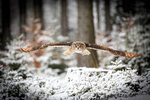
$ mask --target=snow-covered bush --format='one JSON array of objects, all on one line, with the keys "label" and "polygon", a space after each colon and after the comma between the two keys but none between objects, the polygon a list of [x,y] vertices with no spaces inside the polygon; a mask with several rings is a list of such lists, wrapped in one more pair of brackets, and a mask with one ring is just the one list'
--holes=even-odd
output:
[{"label": "snow-covered bush", "polygon": [[[67,74],[61,74],[61,76],[53,75],[50,74],[54,73],[52,70],[44,69],[37,73],[35,69],[29,69],[27,65],[15,71],[11,71],[8,69],[3,68],[5,67],[1,67],[0,72],[1,73],[0,80],[1,80],[0,85],[0,99],[7,99],[5,98],[14,99],[18,99],[18,100],[22,98],[27,99],[35,99],[46,100],[44,99],[53,100],[76,100],[74,99],[81,100],[94,100],[116,98],[125,98],[137,95],[149,95],[150,91],[150,72],[145,73],[141,76],[136,75],[136,70],[127,70],[129,69],[121,70],[117,70],[117,71],[111,68],[114,65],[115,61],[111,66],[107,66],[107,69],[85,68],[86,67],[78,68],[70,68],[67,70]],[[117,65],[121,68],[126,66],[123,64]]]}]

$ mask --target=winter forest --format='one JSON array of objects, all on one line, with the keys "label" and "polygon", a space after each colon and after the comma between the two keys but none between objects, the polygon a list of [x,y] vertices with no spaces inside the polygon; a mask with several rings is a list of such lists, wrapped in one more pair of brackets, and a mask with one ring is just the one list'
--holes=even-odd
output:
[{"label": "winter forest", "polygon": [[150,22],[150,4],[148,0],[0,0],[0,100],[150,100]]}]

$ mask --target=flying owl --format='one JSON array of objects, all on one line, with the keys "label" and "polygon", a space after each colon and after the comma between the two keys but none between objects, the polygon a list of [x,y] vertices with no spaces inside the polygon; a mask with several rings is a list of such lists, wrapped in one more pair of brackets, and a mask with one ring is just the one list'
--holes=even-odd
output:
[{"label": "flying owl", "polygon": [[89,49],[98,50],[104,50],[109,52],[115,55],[121,56],[129,58],[132,58],[142,56],[142,54],[133,53],[124,51],[115,50],[111,48],[105,46],[94,44],[87,43],[80,41],[76,41],[74,42],[63,42],[49,43],[36,46],[24,48],[21,48],[17,49],[18,51],[27,52],[34,51],[39,49],[43,49],[49,46],[56,47],[65,47],[69,48],[64,52],[64,55],[70,55],[74,53],[78,53],[82,55],[89,55],[91,54],[89,50]]}]

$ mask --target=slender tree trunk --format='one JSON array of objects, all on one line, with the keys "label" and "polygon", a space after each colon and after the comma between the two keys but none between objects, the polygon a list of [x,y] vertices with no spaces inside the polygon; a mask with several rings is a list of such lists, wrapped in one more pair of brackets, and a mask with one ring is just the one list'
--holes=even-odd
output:
[{"label": "slender tree trunk", "polygon": [[30,26],[32,25],[34,18],[35,14],[34,16],[34,0],[26,0],[26,24]]},{"label": "slender tree trunk", "polygon": [[106,22],[105,26],[106,24],[105,29],[106,33],[110,33],[112,30],[111,18],[110,13],[110,0],[104,0],[105,6],[105,20]]},{"label": "slender tree trunk", "polygon": [[3,36],[2,31],[2,5],[1,4],[2,4],[1,0],[0,0],[0,50],[2,47],[2,34]]},{"label": "slender tree trunk", "polygon": [[[24,24],[31,28],[34,20],[35,20],[35,12],[34,7],[35,3],[34,5],[34,0],[26,0],[26,6],[25,4],[26,10],[26,15],[25,17],[26,21],[25,20],[26,23]],[[27,38],[30,40],[31,39],[32,41],[32,37],[33,33],[29,34],[27,32],[26,37]]]},{"label": "slender tree trunk", "polygon": [[23,28],[21,26],[25,24],[26,24],[26,0],[19,0],[19,4],[20,12],[20,32],[25,34],[25,32]]},{"label": "slender tree trunk", "polygon": [[2,7],[1,9],[2,5],[1,2],[2,4],[1,0],[0,1],[0,31],[1,33],[2,21]]},{"label": "slender tree trunk", "polygon": [[96,6],[97,18],[97,28],[100,29],[100,11],[99,6],[100,0],[96,0]]},{"label": "slender tree trunk", "polygon": [[11,39],[10,28],[10,7],[9,3],[10,5],[10,0],[3,0],[1,1],[2,3],[2,28],[1,43],[1,47],[0,48],[4,50],[6,45],[10,40]]},{"label": "slender tree trunk", "polygon": [[[77,40],[78,40],[90,43],[95,43],[94,25],[93,20],[93,11],[92,0],[78,0],[78,36],[77,34],[78,38]],[[96,51],[91,51],[91,55],[87,56],[78,55],[77,59],[78,61],[78,66],[94,67],[98,67],[98,59]]]},{"label": "slender tree trunk", "polygon": [[[51,34],[52,34],[51,31],[53,31],[54,27],[55,29],[56,21],[57,17],[58,19],[58,13],[59,15],[58,11],[59,13],[57,6],[56,5],[58,4],[58,0],[43,0],[43,10],[42,8],[43,12],[42,10],[43,14],[43,17],[44,29],[48,30],[50,33]],[[60,23],[59,24],[60,26]]]},{"label": "slender tree trunk", "polygon": [[66,0],[61,0],[61,32],[63,36],[67,36],[68,34],[68,14],[67,16],[68,12],[67,14],[68,1]]},{"label": "slender tree trunk", "polygon": [[43,18],[42,7],[43,3],[42,0],[34,0],[34,8],[35,18],[39,18],[42,25],[43,27]]},{"label": "slender tree trunk", "polygon": [[11,10],[10,14],[11,20],[11,25],[10,23],[12,37],[13,38],[17,37],[20,33],[20,21],[19,16],[20,18],[19,11],[19,4],[18,0],[10,0],[10,6]]}]

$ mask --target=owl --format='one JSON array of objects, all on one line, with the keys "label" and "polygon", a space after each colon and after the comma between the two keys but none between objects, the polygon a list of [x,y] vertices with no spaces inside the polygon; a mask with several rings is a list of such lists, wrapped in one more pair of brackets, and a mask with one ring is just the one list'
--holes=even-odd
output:
[{"label": "owl", "polygon": [[64,52],[64,55],[70,55],[74,53],[79,53],[83,55],[89,55],[90,53],[88,49],[87,48],[85,43],[80,41],[75,41],[77,42],[72,42],[71,46]]},{"label": "owl", "polygon": [[89,55],[91,54],[89,50],[91,49],[96,50],[104,50],[109,52],[115,55],[120,56],[126,57],[128,58],[132,58],[142,56],[142,54],[139,54],[130,52],[115,50],[111,48],[105,46],[94,44],[87,43],[80,41],[76,41],[74,42],[63,42],[49,43],[36,46],[32,47],[22,48],[16,49],[19,51],[26,52],[35,51],[33,50],[43,49],[49,46],[56,47],[67,47],[67,50],[62,54],[66,55],[70,55],[74,53],[78,53],[84,56],[85,55]]}]

